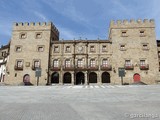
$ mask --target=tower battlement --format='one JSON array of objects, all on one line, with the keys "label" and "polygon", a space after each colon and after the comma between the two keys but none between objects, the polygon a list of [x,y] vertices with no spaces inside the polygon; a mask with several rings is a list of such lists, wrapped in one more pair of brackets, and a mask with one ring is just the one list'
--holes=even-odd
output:
[{"label": "tower battlement", "polygon": [[130,20],[120,20],[114,21],[113,19],[110,23],[110,28],[128,28],[132,27],[130,28],[135,27],[155,27],[155,24],[154,19],[149,19],[151,20],[146,19],[142,20],[143,19],[139,19],[137,20],[132,19]]},{"label": "tower battlement", "polygon": [[51,29],[57,33],[59,36],[59,31],[58,30],[52,22],[47,22],[49,23],[43,22],[35,22],[37,23],[33,22],[29,22],[31,23],[26,22],[22,23],[24,22],[18,22],[20,23],[15,22],[13,25],[13,30],[48,30],[49,29],[50,30]]}]

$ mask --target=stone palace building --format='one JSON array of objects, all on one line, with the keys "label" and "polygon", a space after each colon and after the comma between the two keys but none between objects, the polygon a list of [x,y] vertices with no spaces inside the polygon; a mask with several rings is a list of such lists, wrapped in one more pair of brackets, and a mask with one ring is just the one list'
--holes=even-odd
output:
[{"label": "stone palace building", "polygon": [[[155,23],[153,19],[149,20],[146,19],[142,20],[136,20],[138,21],[132,20],[128,21],[124,20],[111,21],[109,29],[109,38],[105,40],[59,40],[59,31],[51,22],[47,23],[14,23],[13,28],[11,40],[8,46],[8,52],[5,54],[1,51],[3,51],[3,46],[0,50],[1,54],[1,59],[3,58],[2,55],[6,55],[8,56],[6,62],[2,62],[6,64],[5,76],[1,74],[3,77],[3,81],[7,84],[14,85],[18,85],[24,82],[30,81],[35,86],[37,82],[37,79],[35,73],[38,68],[41,68],[41,76],[39,79],[39,85],[54,84],[73,84],[73,85],[94,83],[101,84],[105,83],[116,84],[120,84],[125,83],[130,84],[136,82],[142,82],[146,84],[154,84],[160,81],[160,76],[159,68],[160,58],[160,42],[156,40],[155,29]],[[123,82],[119,74],[119,70],[120,68],[125,70],[125,75],[123,78]]]}]

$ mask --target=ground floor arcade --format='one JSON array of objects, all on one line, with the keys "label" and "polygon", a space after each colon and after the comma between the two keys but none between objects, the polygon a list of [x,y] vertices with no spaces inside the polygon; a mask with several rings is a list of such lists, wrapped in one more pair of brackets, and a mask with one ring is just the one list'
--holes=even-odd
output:
[{"label": "ground floor arcade", "polygon": [[48,81],[52,84],[72,84],[76,85],[83,84],[98,83],[110,83],[111,81],[111,77],[109,72],[103,72],[101,73],[93,71],[93,72],[82,71],[74,72],[70,72],[66,71],[68,72],[53,72],[50,76],[50,81]]}]

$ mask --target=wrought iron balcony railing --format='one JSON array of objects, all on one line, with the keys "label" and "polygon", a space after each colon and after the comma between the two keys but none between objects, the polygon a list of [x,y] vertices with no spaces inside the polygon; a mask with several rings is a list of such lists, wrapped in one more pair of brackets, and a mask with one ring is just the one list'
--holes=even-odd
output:
[{"label": "wrought iron balcony railing", "polygon": [[125,70],[133,70],[134,68],[133,64],[127,65],[126,63],[124,66]]},{"label": "wrought iron balcony railing", "polygon": [[108,64],[109,65],[101,65],[101,70],[108,71],[112,70],[112,66]]},{"label": "wrought iron balcony railing", "polygon": [[24,65],[20,66],[15,65],[14,68],[16,70],[23,70],[23,66]]},{"label": "wrought iron balcony railing", "polygon": [[147,64],[142,64],[144,65],[140,65],[140,70],[148,70],[149,69],[149,65]]},{"label": "wrought iron balcony railing", "polygon": [[61,70],[60,66],[56,67],[55,66],[51,66],[50,70],[53,71],[60,71]]}]

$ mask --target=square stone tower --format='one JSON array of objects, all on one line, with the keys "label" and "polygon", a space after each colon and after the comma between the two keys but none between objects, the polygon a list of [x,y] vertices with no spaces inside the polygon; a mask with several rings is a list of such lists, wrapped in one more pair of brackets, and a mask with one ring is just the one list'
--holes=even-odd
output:
[{"label": "square stone tower", "polygon": [[34,85],[36,85],[36,82],[35,71],[37,68],[41,68],[41,76],[39,80],[39,84],[41,85],[45,85],[47,83],[48,79],[48,73],[49,61],[51,45],[51,41],[58,40],[59,40],[59,33],[55,26],[50,22],[48,23],[14,23],[13,28],[11,41],[10,46],[10,53],[9,60],[7,63],[7,68],[6,73],[7,73],[5,81],[6,83],[14,85],[20,84],[26,81],[28,81]]},{"label": "square stone tower", "polygon": [[112,42],[112,48],[113,52],[112,57],[112,63],[114,71],[114,72],[112,76],[112,83],[119,84],[121,83],[121,79],[118,74],[118,69],[120,68],[124,68],[125,70],[125,76],[123,79],[123,83],[143,82],[147,84],[151,84],[155,83],[156,77],[157,75],[158,77],[158,60],[157,49],[155,31],[155,24],[153,19],[149,20],[145,19],[143,21],[139,19],[138,21],[132,20],[129,21],[125,20],[121,21],[121,20],[116,21],[111,21],[110,25],[109,34],[109,38]]}]

